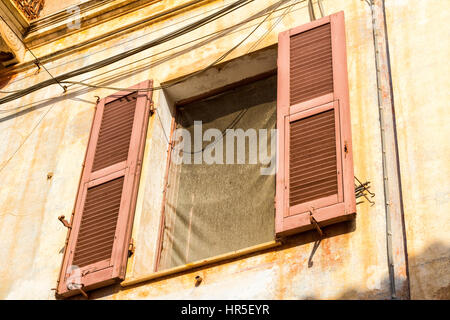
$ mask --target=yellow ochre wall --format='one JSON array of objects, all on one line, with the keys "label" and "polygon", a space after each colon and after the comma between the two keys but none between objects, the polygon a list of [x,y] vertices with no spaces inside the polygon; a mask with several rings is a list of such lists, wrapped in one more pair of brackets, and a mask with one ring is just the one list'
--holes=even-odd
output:
[{"label": "yellow ochre wall", "polygon": [[[338,299],[346,298],[385,299],[391,298],[387,263],[385,210],[383,194],[382,157],[371,14],[367,2],[354,0],[323,0],[326,15],[343,10],[345,14],[355,173],[358,178],[371,182],[376,204],[372,207],[366,202],[357,206],[357,220],[326,228],[327,235],[312,256],[317,233],[309,232],[292,237],[282,246],[239,258],[123,288],[117,285],[91,292],[91,299]],[[72,86],[65,95],[59,86],[53,85],[12,102],[0,106],[0,299],[53,299],[63,253],[66,229],[56,218],[61,215],[71,217],[97,96],[104,97],[115,91]],[[411,299],[449,298],[450,266],[448,202],[449,156],[446,104],[449,88],[447,56],[449,52],[448,37],[449,3],[444,0],[436,0],[437,6],[418,0],[385,0],[395,103],[408,255]],[[114,75],[114,79],[103,83],[113,87],[126,88],[147,79],[154,79],[156,85],[202,69],[245,37],[261,19],[255,20],[220,38],[199,47],[192,40],[235,24],[278,2],[257,0],[227,16],[187,34],[106,67],[75,78],[83,80],[107,71],[113,71],[88,82]],[[150,120],[133,232],[137,250],[128,263],[127,278],[136,278],[152,272],[161,204],[166,144],[160,122],[154,114]],[[217,0],[187,9],[179,14],[146,25],[126,34],[46,63],[52,75],[62,74],[138,46],[213,12],[216,8],[231,4],[231,0]],[[34,54],[40,57],[182,4],[181,0],[157,2],[34,48]],[[310,21],[305,0],[299,2],[269,33],[255,50],[276,44],[278,33]],[[18,90],[48,79],[49,75],[43,69],[39,73],[33,68],[16,74],[2,90]],[[226,59],[231,59],[245,54],[282,14],[283,10],[273,15],[241,46]],[[162,93],[154,92],[155,106],[164,111]],[[168,129],[170,120],[167,112],[161,112],[162,124]],[[123,65],[146,57],[147,60],[119,69]],[[197,274],[204,279],[200,286],[194,287]],[[182,47],[162,53],[166,50],[185,43]],[[174,54],[183,49],[188,49],[181,54]],[[131,69],[146,64],[146,68]]]},{"label": "yellow ochre wall", "polygon": [[394,96],[396,111],[398,139],[407,242],[409,258],[409,267],[412,298],[431,299],[450,299],[450,279],[449,275],[450,261],[450,186],[449,182],[450,174],[449,114],[448,110],[450,98],[450,67],[448,63],[450,31],[444,24],[450,17],[450,2],[443,0],[425,1],[387,0],[386,6],[388,33],[390,45]]}]

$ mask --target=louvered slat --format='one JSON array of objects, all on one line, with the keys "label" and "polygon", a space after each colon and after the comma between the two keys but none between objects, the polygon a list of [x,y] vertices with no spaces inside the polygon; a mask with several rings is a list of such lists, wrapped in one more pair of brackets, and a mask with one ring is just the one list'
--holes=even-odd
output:
[{"label": "louvered slat", "polygon": [[302,102],[333,92],[333,78],[332,59],[331,34],[331,28],[329,23],[310,30],[291,36],[290,47],[290,106]]},{"label": "louvered slat", "polygon": [[136,92],[105,105],[105,109],[102,119],[99,136],[95,153],[92,171],[96,171],[126,160],[127,160],[135,112],[137,94]]},{"label": "louvered slat", "polygon": [[334,110],[333,109],[289,123],[291,132],[290,145],[289,188],[289,201],[292,206],[338,193],[337,170],[335,121]]},{"label": "louvered slat", "polygon": [[112,250],[119,211],[124,180],[125,178],[121,177],[88,189],[79,233],[75,249],[73,264],[81,267],[110,258]]}]

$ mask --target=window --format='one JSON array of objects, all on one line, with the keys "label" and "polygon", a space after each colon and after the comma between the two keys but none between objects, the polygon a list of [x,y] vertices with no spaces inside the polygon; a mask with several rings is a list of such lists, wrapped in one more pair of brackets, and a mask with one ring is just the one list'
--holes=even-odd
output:
[{"label": "window", "polygon": [[[179,163],[172,161],[170,167],[167,194],[165,205],[165,224],[159,271],[270,241],[274,239],[274,222],[275,172],[265,175],[261,173],[261,169],[266,168],[271,155],[271,129],[275,129],[276,117],[276,75],[273,75],[196,101],[177,106],[177,131],[185,130],[182,139],[190,139],[188,145],[184,145]],[[264,148],[257,148],[260,143],[264,144]],[[269,160],[261,164],[261,158]],[[199,143],[194,143],[194,138],[198,138]],[[273,134],[274,142],[277,135]],[[210,133],[216,134],[211,138]]]},{"label": "window", "polygon": [[[356,214],[346,56],[344,18],[343,11],[279,34],[278,48],[270,47],[235,59],[183,81],[176,81],[160,94],[159,108],[170,108],[176,105],[175,119],[176,127],[170,146],[171,161],[169,165],[162,212],[157,256],[153,271],[163,271],[254,246],[287,236],[352,218]],[[110,284],[124,279],[148,118],[152,91],[146,93],[130,90],[103,99],[97,106],[57,291],[60,296],[68,296]],[[131,89],[151,88],[152,82],[144,82]]]},{"label": "window", "polygon": [[[178,142],[188,140],[183,150],[183,156],[189,158],[186,163],[170,164],[168,187],[164,211],[165,216],[161,250],[157,270],[161,271],[259,244],[272,240],[352,218],[356,211],[354,192],[352,152],[346,60],[344,17],[341,12],[279,34],[277,80],[271,77],[231,89],[178,106],[177,119],[178,129],[183,128],[187,131],[174,139]],[[224,135],[226,128],[241,129],[241,133],[254,129],[255,141],[262,138],[255,133],[261,129],[270,130],[274,126],[268,119],[274,119],[275,111],[278,131],[276,185],[276,206],[273,202],[274,178],[270,175],[262,175],[260,169],[261,162],[254,156],[257,143],[252,146],[249,134],[241,160],[228,164],[227,160],[229,151],[236,157],[238,146],[229,141],[228,135]],[[213,164],[206,162],[203,155],[212,153],[208,148],[221,151]],[[214,140],[206,133],[213,128],[218,132]],[[201,143],[194,146],[191,138],[197,135]],[[194,127],[195,121],[202,124],[197,133]],[[245,72],[242,65],[233,72]],[[275,225],[273,217],[275,207]]]}]

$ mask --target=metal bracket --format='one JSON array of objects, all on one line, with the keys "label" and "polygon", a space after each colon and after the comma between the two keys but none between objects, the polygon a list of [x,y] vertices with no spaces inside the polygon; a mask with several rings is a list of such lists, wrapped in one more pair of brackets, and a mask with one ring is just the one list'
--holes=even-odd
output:
[{"label": "metal bracket", "polygon": [[70,229],[72,228],[70,223],[66,220],[64,215],[62,215],[58,217],[58,220],[62,222],[60,223],[63,223],[64,226]]},{"label": "metal bracket", "polygon": [[38,74],[40,72],[41,68],[40,64],[38,60],[35,60],[33,63],[36,65],[37,69],[35,73],[36,74]]},{"label": "metal bracket", "polygon": [[135,250],[135,247],[133,238],[132,237],[129,244],[128,253],[128,257],[130,257],[134,254]]},{"label": "metal bracket", "polygon": [[87,299],[89,299],[89,296],[84,289],[84,284],[80,283],[82,284],[76,284],[78,287],[78,285],[81,287],[76,289],[77,290],[79,290],[82,295]]},{"label": "metal bracket", "polygon": [[[367,196],[366,192],[368,192],[372,199],[375,195],[375,193],[374,193],[369,190],[370,186],[370,181],[363,183],[355,176],[356,177],[354,177],[358,184],[355,183],[355,195],[356,199],[361,198],[359,197],[364,197],[371,205],[372,207],[375,203],[375,202],[370,200]],[[356,204],[359,204],[364,203],[364,201],[361,201]]]},{"label": "metal bracket", "polygon": [[89,299],[89,297],[87,293],[85,292],[83,288],[84,288],[84,286],[82,283],[82,287],[79,289],[81,294],[87,299]]},{"label": "metal bracket", "polygon": [[154,114],[156,110],[154,104],[154,102],[153,101],[149,99],[150,102],[149,103],[148,108],[149,106],[150,115],[153,115]]},{"label": "metal bracket", "polygon": [[[84,284],[82,283],[75,283],[71,282],[73,283],[67,284],[67,288],[70,290],[76,291],[77,290],[87,299],[89,299],[89,295],[88,294],[84,289]],[[70,285],[72,286],[69,286]],[[75,287],[72,287],[73,286]]]},{"label": "metal bracket", "polygon": [[309,209],[310,217],[310,223],[314,226],[318,233],[319,233],[320,237],[323,237],[324,235],[324,233],[320,227],[317,221],[314,217],[315,209],[316,208],[312,207]]}]

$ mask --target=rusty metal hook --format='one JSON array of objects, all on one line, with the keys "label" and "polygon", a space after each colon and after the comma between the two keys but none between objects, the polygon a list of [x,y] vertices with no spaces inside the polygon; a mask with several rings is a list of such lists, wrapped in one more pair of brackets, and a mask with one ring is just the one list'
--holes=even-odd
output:
[{"label": "rusty metal hook", "polygon": [[70,223],[66,220],[64,215],[62,215],[58,217],[58,220],[62,222],[60,223],[63,223],[64,226],[70,229],[72,228]]},{"label": "rusty metal hook", "polygon": [[320,237],[323,237],[324,235],[324,233],[320,227],[316,219],[314,218],[315,208],[311,207],[309,210],[310,216],[310,223],[314,226],[318,233],[319,233]]}]

